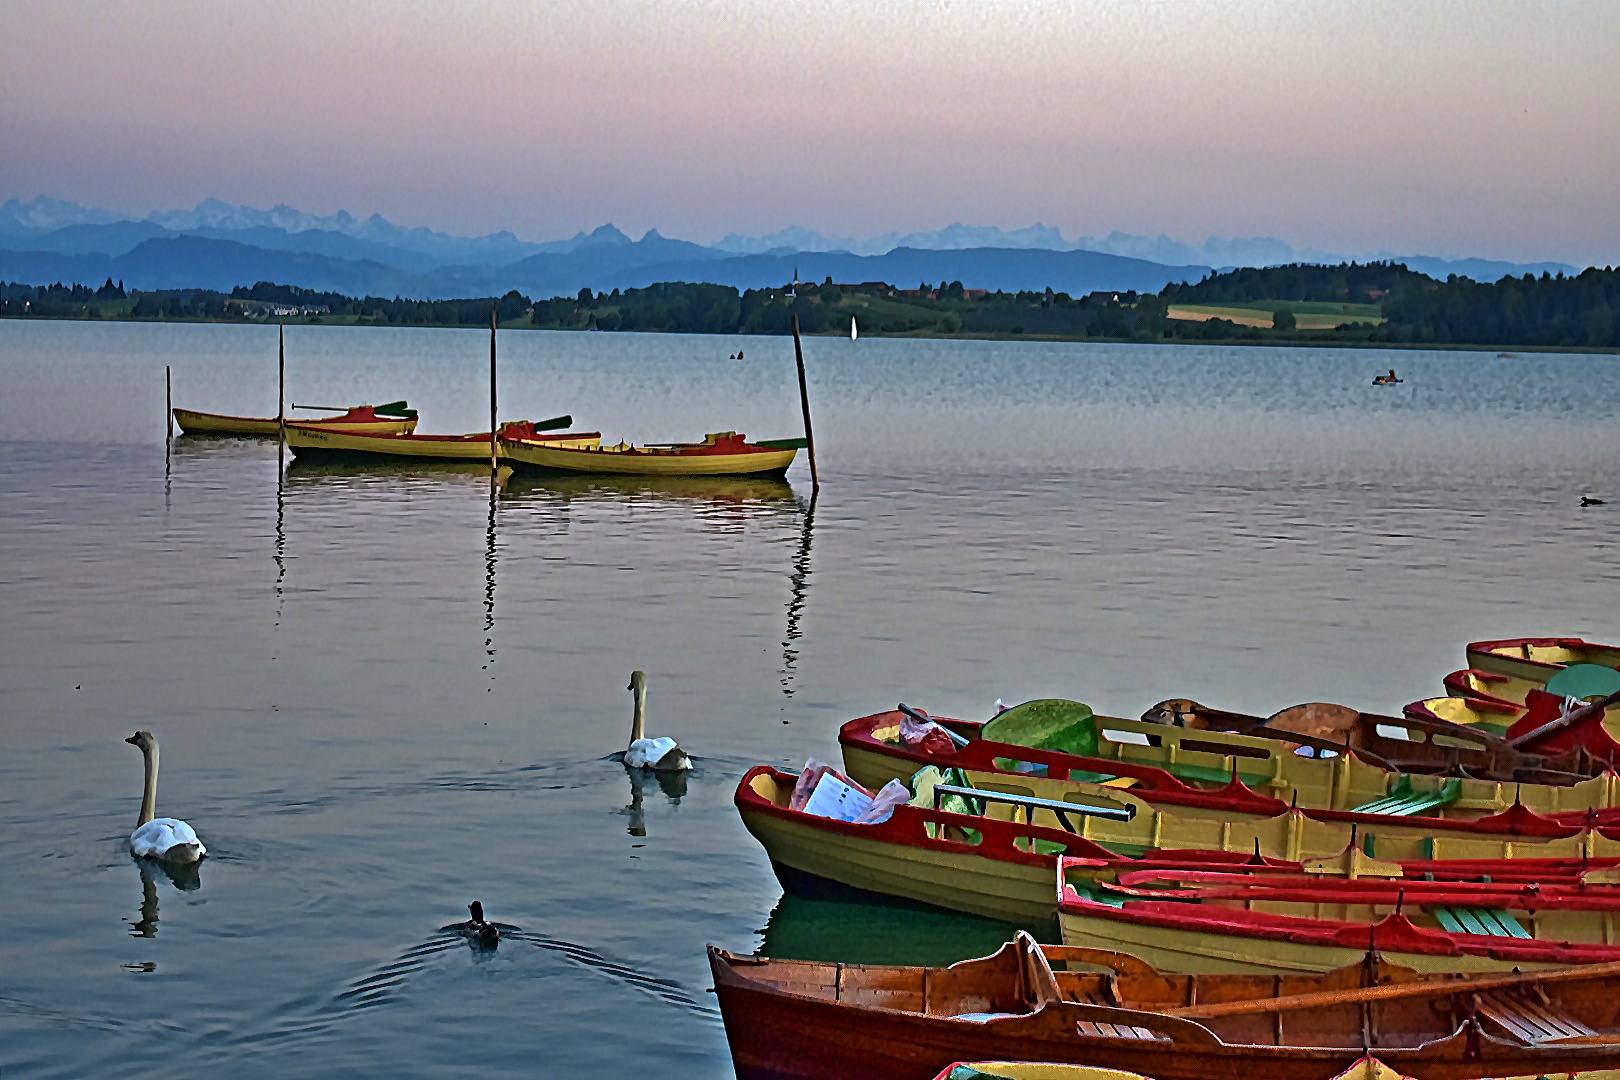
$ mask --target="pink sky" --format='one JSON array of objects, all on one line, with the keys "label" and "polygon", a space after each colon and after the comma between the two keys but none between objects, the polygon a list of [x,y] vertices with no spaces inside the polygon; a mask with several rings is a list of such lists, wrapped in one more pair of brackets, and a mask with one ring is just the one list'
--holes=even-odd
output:
[{"label": "pink sky", "polygon": [[799,225],[842,236],[937,228],[952,221],[1018,227],[1038,220],[1070,234],[1275,235],[1304,248],[1620,263],[1620,4],[1589,0],[1555,3],[887,3],[593,2],[369,3],[64,2],[7,5],[0,42],[0,199],[45,194],[140,215],[213,197],[251,205],[349,212],[466,234],[509,228],[528,240],[558,237],[605,222],[699,240]]}]

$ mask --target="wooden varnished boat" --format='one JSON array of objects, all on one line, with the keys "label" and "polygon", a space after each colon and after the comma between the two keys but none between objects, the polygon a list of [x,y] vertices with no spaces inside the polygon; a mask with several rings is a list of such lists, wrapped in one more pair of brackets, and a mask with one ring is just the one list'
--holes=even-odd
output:
[{"label": "wooden varnished boat", "polygon": [[1597,644],[1573,637],[1528,637],[1471,642],[1465,647],[1468,668],[1490,675],[1502,676],[1501,680],[1493,680],[1490,694],[1523,704],[1528,689],[1546,687],[1549,680],[1566,666],[1574,664],[1594,664],[1609,668],[1620,668],[1620,646]]},{"label": "wooden varnished boat", "polygon": [[1620,913],[1620,891],[1611,884],[1587,881],[1539,882],[1459,881],[1301,874],[1285,871],[1250,873],[1228,869],[1122,870],[1108,881],[1089,860],[1060,860],[1058,917],[1066,943],[1126,949],[1162,970],[1194,972],[1326,972],[1354,962],[1375,948],[1387,960],[1421,971],[1450,972],[1563,967],[1583,963],[1620,963]]},{"label": "wooden varnished boat", "polygon": [[751,443],[735,432],[710,433],[700,443],[633,445],[623,442],[610,446],[572,448],[524,438],[502,439],[504,457],[516,467],[554,472],[660,476],[728,476],[741,475],[782,476],[792,463],[803,440],[793,439]]},{"label": "wooden varnished boat", "polygon": [[[1154,1080],[1141,1074],[1090,1066],[1020,1061],[1016,1062],[957,1062],[940,1072],[934,1080]],[[1332,1080],[1413,1080],[1407,1076],[1373,1058],[1363,1058],[1336,1076]],[[1583,1072],[1576,1074],[1563,1074],[1565,1080],[1572,1080],[1576,1077],[1597,1077],[1597,1072]]]},{"label": "wooden varnished boat", "polygon": [[1620,824],[1620,777],[1610,771],[1563,786],[1388,772],[1351,753],[1324,758],[1299,756],[1286,743],[1237,734],[1192,730],[1098,716],[1079,703],[1050,700],[1027,704],[1048,707],[1046,725],[1010,727],[998,722],[1016,713],[1013,709],[988,722],[934,718],[966,740],[963,746],[940,750],[905,744],[900,734],[904,714],[896,709],[845,722],[838,734],[848,775],[871,789],[930,765],[963,769],[979,784],[1044,782],[1042,796],[1052,798],[1056,783],[1104,783],[1127,788],[1147,801],[1191,815],[1273,815],[1295,806],[1324,821],[1363,822],[1370,815],[1401,815],[1443,830],[1508,813],[1519,820],[1491,822],[1487,831],[1522,831],[1550,835],[1579,824]]},{"label": "wooden varnished boat", "polygon": [[[356,406],[333,416],[314,419],[288,418],[288,424],[297,423],[324,429],[374,434],[406,434],[414,432],[418,415],[402,401],[377,406]],[[176,423],[184,434],[220,434],[276,436],[280,426],[277,417],[244,417],[207,413],[175,408],[173,414]]]},{"label": "wooden varnished boat", "polygon": [[[1303,868],[1308,860],[1328,860],[1318,870],[1352,873],[1331,860],[1375,854],[1379,862],[1403,864],[1394,872],[1464,876],[1492,873],[1569,880],[1583,871],[1620,865],[1620,838],[1601,830],[1570,829],[1559,837],[1537,838],[1483,833],[1441,834],[1395,817],[1365,827],[1313,820],[1297,810],[1285,810],[1274,817],[1231,820],[1186,817],[1157,808],[1126,791],[1099,787],[1057,792],[1059,798],[1042,803],[1042,781],[971,787],[966,797],[956,793],[958,777],[929,767],[912,779],[913,798],[881,823],[855,824],[812,815],[788,806],[797,775],[760,765],[745,774],[733,798],[745,827],[764,848],[783,889],[807,897],[923,905],[1035,927],[1050,926],[1056,903],[1054,856],[1061,854],[1093,860],[1094,873],[1118,871],[1106,861],[1120,857],[1156,859],[1159,867],[1270,860]],[[1513,869],[1491,865],[1514,859]]]},{"label": "wooden varnished boat", "polygon": [[1371,1055],[1398,1074],[1425,1080],[1473,1080],[1480,1077],[1556,1075],[1620,1065],[1620,963],[1526,974],[1424,976],[1370,955],[1338,971],[1316,975],[1177,975],[1159,972],[1135,958],[1093,949],[1040,945],[1024,934],[991,956],[934,969],[745,957],[709,947],[711,969],[738,1080],[929,1080],[954,1060],[1011,1059],[1117,1069],[1163,1080],[1331,1080]]},{"label": "wooden varnished boat", "polygon": [[[389,460],[452,461],[488,462],[490,458],[490,436],[488,432],[454,435],[399,433],[380,434],[345,431],[326,424],[300,423],[287,425],[287,445],[294,455],[303,458],[368,458]],[[500,429],[496,452],[504,458],[503,441],[520,439],[571,449],[586,449],[600,445],[600,432],[562,432],[536,429],[534,422],[505,423]]]}]

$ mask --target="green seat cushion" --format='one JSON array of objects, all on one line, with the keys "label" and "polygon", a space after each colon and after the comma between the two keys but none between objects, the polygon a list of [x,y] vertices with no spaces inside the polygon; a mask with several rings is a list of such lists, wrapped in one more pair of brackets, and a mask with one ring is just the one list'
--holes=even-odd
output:
[{"label": "green seat cushion", "polygon": [[983,739],[1037,749],[1056,751],[1095,757],[1098,745],[1093,711],[1084,704],[1064,699],[1038,699],[1007,709],[984,725],[981,734]]}]

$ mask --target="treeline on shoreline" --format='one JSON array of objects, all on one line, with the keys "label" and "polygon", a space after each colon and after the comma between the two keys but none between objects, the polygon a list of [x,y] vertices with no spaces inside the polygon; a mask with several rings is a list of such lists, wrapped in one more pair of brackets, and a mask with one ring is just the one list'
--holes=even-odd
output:
[{"label": "treeline on shoreline", "polygon": [[1169,285],[1157,295],[1132,293],[992,292],[965,289],[960,281],[903,288],[884,283],[818,284],[744,291],[712,284],[662,283],[643,288],[535,300],[513,291],[499,297],[439,300],[347,296],[264,282],[226,294],[209,290],[132,291],[110,280],[100,287],[0,283],[0,317],[252,322],[263,321],[405,326],[488,326],[492,311],[503,328],[744,334],[788,334],[795,312],[806,334],[847,334],[853,320],[867,336],[898,336],[1441,346],[1620,349],[1620,270],[1592,268],[1573,276],[1510,277],[1488,284],[1454,276],[1442,282],[1391,262],[1332,266],[1294,265],[1213,273],[1198,283]]}]

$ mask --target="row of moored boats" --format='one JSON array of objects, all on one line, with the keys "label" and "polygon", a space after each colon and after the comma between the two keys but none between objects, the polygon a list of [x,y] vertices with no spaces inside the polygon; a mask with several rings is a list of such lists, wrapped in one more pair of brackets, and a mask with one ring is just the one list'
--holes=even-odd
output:
[{"label": "row of moored boats", "polygon": [[1449,694],[1383,717],[1327,705],[1296,706],[1263,719],[1171,699],[1135,720],[1100,716],[1081,703],[1053,698],[1023,703],[981,722],[943,718],[904,705],[841,726],[842,767],[813,763],[798,774],[760,765],[743,776],[734,801],[786,890],[818,897],[942,908],[1024,926],[997,954],[937,969],[709,954],[738,1077],[1063,1080],[1261,1078],[1471,1080],[1500,1077],[1620,1076],[1620,1057],[1620,773],[1620,649],[1566,637],[1475,642],[1466,669],[1444,679]]},{"label": "row of moored boats", "polygon": [[564,431],[572,422],[572,417],[502,423],[495,432],[441,435],[416,434],[417,414],[404,400],[383,405],[330,410],[337,415],[312,419],[231,416],[174,408],[174,419],[184,434],[276,437],[284,430],[288,448],[299,458],[432,462],[489,462],[493,456],[512,467],[552,472],[660,476],[781,476],[791,464],[805,440],[788,439],[753,442],[733,431],[707,434],[700,442],[633,445],[627,441],[604,445],[600,432]]}]

